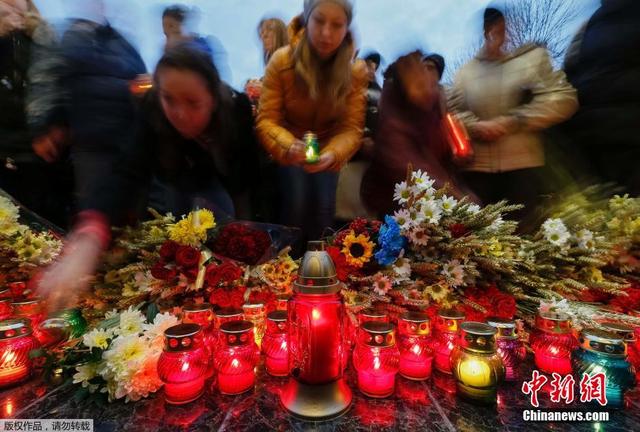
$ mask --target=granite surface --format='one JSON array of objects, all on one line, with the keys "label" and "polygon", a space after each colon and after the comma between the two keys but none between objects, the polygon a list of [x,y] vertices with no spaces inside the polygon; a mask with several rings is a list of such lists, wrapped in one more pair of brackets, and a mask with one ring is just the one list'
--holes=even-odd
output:
[{"label": "granite surface", "polygon": [[[481,406],[464,401],[455,395],[455,383],[449,375],[435,374],[427,382],[415,382],[398,377],[395,394],[390,398],[379,400],[368,398],[357,391],[354,374],[349,370],[347,380],[353,390],[354,398],[350,411],[340,418],[324,423],[304,422],[291,418],[279,404],[279,392],[287,379],[269,377],[260,366],[256,388],[252,391],[238,396],[225,396],[210,387],[202,398],[185,406],[176,407],[165,404],[162,391],[148,399],[132,403],[117,402],[100,406],[85,400],[79,401],[74,398],[76,387],[72,385],[47,385],[38,377],[18,387],[0,391],[0,418],[40,419],[45,418],[93,418],[95,430],[100,432],[123,431],[330,431],[517,431],[560,430],[564,432],[583,431],[640,431],[640,392],[628,393],[625,410],[615,410],[604,407],[591,407],[578,402],[571,405],[552,404],[546,394],[541,394],[539,410],[608,411],[610,416],[609,422],[593,423],[546,423],[524,422],[522,414],[524,409],[532,409],[528,397],[520,392],[521,382],[503,384],[499,392],[497,405]],[[524,376],[530,377],[531,365],[527,363]]]}]

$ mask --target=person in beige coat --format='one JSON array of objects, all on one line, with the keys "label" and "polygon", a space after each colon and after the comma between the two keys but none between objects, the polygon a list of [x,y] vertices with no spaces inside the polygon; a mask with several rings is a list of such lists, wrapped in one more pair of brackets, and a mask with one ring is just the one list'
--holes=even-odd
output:
[{"label": "person in beige coat", "polygon": [[505,199],[528,206],[522,216],[531,212],[544,192],[543,167],[545,163],[544,147],[540,131],[570,118],[578,108],[576,91],[567,81],[563,71],[554,71],[546,48],[534,45],[527,45],[508,53],[503,52],[506,36],[506,23],[503,13],[494,8],[486,8],[484,16],[484,44],[478,55],[462,67],[456,75],[449,96],[449,108],[463,121],[471,136],[475,155],[471,163],[463,168],[466,182],[485,204]]}]

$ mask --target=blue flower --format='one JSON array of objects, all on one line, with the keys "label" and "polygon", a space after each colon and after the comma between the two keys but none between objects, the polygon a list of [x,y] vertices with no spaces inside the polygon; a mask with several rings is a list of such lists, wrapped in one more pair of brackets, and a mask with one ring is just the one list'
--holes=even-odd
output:
[{"label": "blue flower", "polygon": [[379,265],[386,266],[391,265],[396,261],[406,244],[406,239],[400,233],[400,228],[396,221],[391,216],[387,215],[385,218],[385,223],[381,226],[378,239],[380,249],[374,255]]}]

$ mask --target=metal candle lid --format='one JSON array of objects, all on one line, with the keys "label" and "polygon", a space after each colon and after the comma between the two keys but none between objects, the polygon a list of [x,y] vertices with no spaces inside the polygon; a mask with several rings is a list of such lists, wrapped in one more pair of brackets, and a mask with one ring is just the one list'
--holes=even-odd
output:
[{"label": "metal candle lid", "polygon": [[607,355],[607,356],[614,357],[624,358],[626,354],[626,346],[624,342],[623,337],[611,332],[589,328],[582,331],[579,341],[581,347],[586,350]]},{"label": "metal candle lid", "polygon": [[614,322],[605,322],[601,324],[605,330],[616,334],[622,337],[626,343],[631,343],[636,342],[636,338],[634,330],[632,327],[622,324]]},{"label": "metal candle lid", "polygon": [[286,322],[288,314],[287,311],[278,310],[270,312],[267,316],[268,321],[280,322]]},{"label": "metal candle lid", "polygon": [[546,312],[540,312],[536,317],[536,327],[541,330],[548,333],[563,334],[567,334],[571,332],[571,321],[570,316],[562,312],[552,312],[548,311]]},{"label": "metal candle lid", "polygon": [[177,352],[188,351],[194,349],[201,334],[201,326],[193,323],[189,323],[187,324],[179,324],[168,328],[164,331],[165,339],[165,351],[172,352]]},{"label": "metal candle lid", "polygon": [[287,311],[279,310],[270,312],[267,316],[267,325],[271,332],[276,333],[284,333],[287,329],[287,321],[288,315]]},{"label": "metal candle lid", "polygon": [[372,321],[369,321],[362,324],[361,329],[362,330],[361,334],[364,341],[368,346],[377,347],[389,347],[395,345],[395,338],[393,325],[389,323]]},{"label": "metal candle lid", "polygon": [[32,330],[29,324],[26,320],[20,319],[13,319],[9,320],[0,321],[0,340],[6,340],[26,336],[32,334]]},{"label": "metal candle lid", "polygon": [[209,311],[213,312],[213,306],[209,303],[202,303],[198,304],[194,303],[188,303],[183,306],[183,312],[188,313],[206,312]]},{"label": "metal candle lid", "polygon": [[489,325],[497,330],[496,338],[501,339],[518,339],[517,330],[515,321],[507,319],[496,317],[490,317],[485,320]]},{"label": "metal candle lid", "polygon": [[404,334],[414,336],[429,336],[431,328],[429,316],[424,313],[411,311],[402,315],[398,321],[401,333]]},{"label": "metal candle lid", "polygon": [[495,337],[497,330],[493,327],[484,323],[470,321],[462,323],[460,327],[461,329],[459,339],[459,344],[461,348],[470,351],[484,353],[494,353],[496,349],[495,346]]},{"label": "metal candle lid", "polygon": [[321,295],[339,293],[341,286],[338,280],[335,266],[330,256],[325,250],[325,243],[321,241],[311,241],[299,267],[297,280],[293,284],[294,290],[299,293]]},{"label": "metal candle lid", "polygon": [[366,319],[366,321],[371,320],[376,320],[380,321],[388,316],[389,315],[385,312],[376,310],[377,309],[372,308],[368,308],[361,311],[360,311],[359,315]]},{"label": "metal candle lid", "polygon": [[11,290],[8,288],[3,288],[5,289],[0,289],[0,299],[7,299],[11,300],[13,296]]},{"label": "metal candle lid", "polygon": [[220,330],[228,346],[238,346],[245,345],[249,342],[254,340],[253,336],[251,333],[255,324],[248,321],[233,321],[222,324]]},{"label": "metal candle lid", "polygon": [[460,322],[464,320],[466,316],[465,316],[464,312],[452,309],[442,309],[438,311],[438,315],[436,321],[436,327],[438,331],[445,332],[449,332],[454,333],[459,330]]},{"label": "metal candle lid", "polygon": [[224,309],[220,309],[216,312],[216,316],[217,316],[221,318],[230,318],[239,316],[243,316],[243,310],[235,308],[222,308]]}]

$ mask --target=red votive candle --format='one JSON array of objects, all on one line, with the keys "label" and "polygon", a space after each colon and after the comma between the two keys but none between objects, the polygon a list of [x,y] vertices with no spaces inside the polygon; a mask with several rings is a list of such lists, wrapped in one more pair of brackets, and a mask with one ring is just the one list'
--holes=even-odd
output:
[{"label": "red votive candle", "polygon": [[533,330],[530,337],[530,344],[534,352],[535,365],[541,370],[549,374],[556,373],[563,375],[572,373],[571,360],[571,352],[578,347],[577,339],[573,336],[570,317],[566,313],[546,312],[541,312],[536,318],[536,329]]},{"label": "red votive candle", "polygon": [[0,289],[0,300],[6,300],[4,299],[12,300],[13,296],[11,290],[8,288],[3,288],[5,289]]},{"label": "red votive candle", "polygon": [[265,355],[265,366],[267,373],[273,376],[285,376],[289,375],[288,362],[287,312],[280,310],[271,312],[267,315],[267,326],[266,333],[263,339],[262,350]]},{"label": "red votive candle", "polygon": [[33,367],[32,362],[29,356],[30,351],[39,348],[40,345],[33,335],[28,321],[21,319],[8,320],[0,321],[0,388],[11,386],[28,379],[32,372]]},{"label": "red votive candle", "polygon": [[425,380],[431,377],[433,357],[433,352],[430,346],[429,336],[430,334],[430,321],[427,314],[416,312],[407,312],[398,319],[399,338],[400,364],[400,374],[404,377],[413,380]]},{"label": "red votive candle", "polygon": [[222,325],[220,329],[221,349],[217,352],[215,360],[218,373],[218,387],[221,393],[231,395],[240,394],[252,389],[255,383],[255,368],[259,360],[259,349],[256,344],[253,333],[253,323],[246,321],[232,321]]},{"label": "red votive candle", "polygon": [[46,343],[47,336],[42,333],[39,326],[45,320],[45,309],[43,300],[39,298],[32,299],[24,299],[16,300],[12,303],[13,317],[26,319],[30,321],[30,326],[35,337],[41,344]]},{"label": "red votive candle", "polygon": [[165,400],[171,404],[186,404],[200,397],[204,391],[204,384],[209,365],[207,359],[207,353],[203,347],[201,326],[191,323],[173,326],[165,330],[165,348],[158,361],[158,371],[159,377],[164,383]]},{"label": "red votive candle", "polygon": [[436,320],[433,343],[434,359],[434,367],[443,373],[452,374],[450,359],[451,353],[456,345],[457,336],[460,325],[465,320],[465,313],[455,310],[439,310]]},{"label": "red votive candle", "polygon": [[382,398],[390,396],[393,392],[395,387],[395,376],[399,370],[400,354],[395,342],[394,328],[391,324],[382,322],[365,322],[360,329],[358,340],[353,355],[353,362],[358,378],[358,387],[365,395],[376,398]]},{"label": "red votive candle", "polygon": [[521,377],[520,368],[526,357],[526,349],[522,341],[518,338],[516,325],[515,321],[495,317],[491,317],[486,320],[489,325],[496,329],[496,346],[497,352],[501,359],[505,369],[505,381],[518,381]]},{"label": "red votive candle", "polygon": [[215,320],[215,316],[212,305],[208,303],[194,304],[196,303],[188,303],[183,308],[183,315],[182,322],[186,324],[192,323],[200,325],[202,333],[202,339],[203,347],[207,355],[208,368],[207,371],[207,378],[213,375],[214,371],[213,362],[213,354],[215,349],[216,339],[216,334],[214,326]]},{"label": "red votive candle", "polygon": [[0,299],[0,320],[5,320],[11,317],[13,312],[12,304],[12,300],[10,299]]}]

